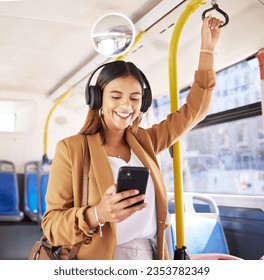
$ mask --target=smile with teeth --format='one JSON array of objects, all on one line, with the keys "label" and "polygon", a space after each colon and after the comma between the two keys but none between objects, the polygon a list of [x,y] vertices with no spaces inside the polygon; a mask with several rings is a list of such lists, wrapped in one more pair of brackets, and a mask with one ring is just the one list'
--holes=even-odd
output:
[{"label": "smile with teeth", "polygon": [[124,113],[126,112],[115,112],[119,117],[123,118],[127,118],[131,115],[133,114],[130,112]]}]

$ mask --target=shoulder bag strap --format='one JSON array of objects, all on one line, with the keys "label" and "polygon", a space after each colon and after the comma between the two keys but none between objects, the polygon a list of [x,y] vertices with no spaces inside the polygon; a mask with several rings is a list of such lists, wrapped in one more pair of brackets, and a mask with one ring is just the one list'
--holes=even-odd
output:
[{"label": "shoulder bag strap", "polygon": [[87,137],[88,136],[83,134],[84,138],[84,161],[83,178],[82,196],[82,200],[81,205],[82,207],[87,205],[88,203],[88,182],[89,164],[89,150],[87,138]]},{"label": "shoulder bag strap", "polygon": [[[82,200],[81,205],[82,207],[87,205],[88,203],[88,182],[89,164],[90,159],[89,156],[89,150],[87,138],[87,136],[88,135],[82,134],[84,138],[84,161],[83,176],[82,195]],[[69,259],[71,260],[75,259],[80,247],[82,243],[81,241],[73,246],[69,254]]]}]

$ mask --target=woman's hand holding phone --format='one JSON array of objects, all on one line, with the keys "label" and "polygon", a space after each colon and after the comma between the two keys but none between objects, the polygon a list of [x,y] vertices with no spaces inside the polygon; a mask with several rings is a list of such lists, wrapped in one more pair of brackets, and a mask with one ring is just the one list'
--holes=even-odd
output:
[{"label": "woman's hand holding phone", "polygon": [[148,206],[144,201],[147,183],[149,174],[149,170],[144,167],[136,167],[124,166],[119,169],[118,177],[117,182],[117,186],[113,185],[108,188],[105,192],[100,202],[96,207],[99,221],[103,224],[106,222],[113,222],[117,223],[123,221],[136,212]]},{"label": "woman's hand holding phone", "polygon": [[109,222],[113,222],[117,223],[123,221],[136,212],[141,210],[146,207],[147,207],[147,203],[143,202],[144,203],[137,204],[145,199],[145,194],[139,195],[139,191],[136,189],[132,189],[120,192],[121,193],[116,193],[116,185],[111,185],[105,192],[100,203],[96,206],[99,219],[101,223]]}]

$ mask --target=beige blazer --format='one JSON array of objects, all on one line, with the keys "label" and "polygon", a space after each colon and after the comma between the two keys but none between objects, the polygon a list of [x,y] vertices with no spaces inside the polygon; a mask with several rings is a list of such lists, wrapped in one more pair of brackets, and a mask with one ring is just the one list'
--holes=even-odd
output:
[{"label": "beige blazer", "polygon": [[[83,214],[87,207],[97,204],[108,187],[114,183],[113,174],[99,134],[87,136],[90,153],[90,164],[88,188],[88,206],[81,207],[82,186],[84,158],[84,145],[83,136],[79,135],[72,136],[58,142],[50,173],[46,197],[46,205],[47,209],[42,221],[42,230],[51,243],[56,246],[61,245],[69,247],[86,239],[89,229]],[[169,114],[165,120],[147,129],[139,128],[137,134],[133,135],[130,128],[126,129],[125,137],[130,147],[142,162],[149,169],[154,183],[156,198],[158,255],[160,259],[169,259],[164,232],[167,226],[166,220],[167,214],[167,195],[165,186],[156,156],[160,152],[172,145],[205,117],[209,109],[212,91],[215,84],[215,71],[196,71],[194,83],[187,98],[186,104],[174,113]],[[104,235],[100,237],[99,232],[94,234],[89,245],[82,244],[78,254],[78,259],[92,259],[96,260],[112,259],[116,248],[116,228],[115,223],[106,223],[102,230]]]}]

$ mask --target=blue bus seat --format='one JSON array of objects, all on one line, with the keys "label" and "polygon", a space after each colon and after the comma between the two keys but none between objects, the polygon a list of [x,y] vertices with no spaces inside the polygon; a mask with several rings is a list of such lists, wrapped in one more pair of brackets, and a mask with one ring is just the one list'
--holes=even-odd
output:
[{"label": "blue bus seat", "polygon": [[24,213],[19,210],[19,195],[17,177],[16,173],[15,166],[11,161],[1,160],[0,163],[0,221],[21,221],[24,217]]},{"label": "blue bus seat", "polygon": [[38,205],[38,162],[36,161],[32,161],[25,164],[24,173],[25,177],[24,188],[24,210],[27,216],[33,221],[37,221]]},{"label": "blue bus seat", "polygon": [[[214,200],[208,195],[201,194],[197,193],[183,193],[184,205],[184,215],[185,237],[186,244],[189,255],[210,253],[229,254],[229,251],[225,236],[221,222],[218,207]],[[172,213],[172,208],[173,200],[171,199],[169,204],[170,218],[171,232],[172,230],[173,247],[175,248],[176,244],[176,239],[175,226],[176,220],[175,213]],[[202,205],[201,209],[205,209],[205,211],[198,210],[197,205]]]},{"label": "blue bus seat", "polygon": [[47,162],[43,163],[42,161],[30,161],[25,166],[25,189],[24,193],[25,197],[24,196],[25,204],[25,211],[26,213],[32,221],[37,221],[40,223],[45,212],[46,208],[45,198],[47,187],[49,175],[49,170],[52,162]]},{"label": "blue bus seat", "polygon": [[49,176],[49,173],[51,165],[51,161],[47,162],[44,162],[44,163],[41,161],[42,162],[38,162],[38,221],[40,222],[46,210],[46,204],[45,199],[47,188]]}]

